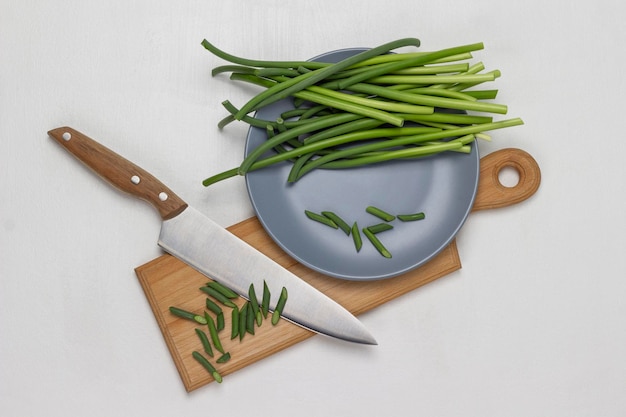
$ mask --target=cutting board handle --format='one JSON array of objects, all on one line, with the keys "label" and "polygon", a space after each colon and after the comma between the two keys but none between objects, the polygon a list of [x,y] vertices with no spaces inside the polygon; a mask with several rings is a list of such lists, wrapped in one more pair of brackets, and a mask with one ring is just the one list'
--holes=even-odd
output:
[{"label": "cutting board handle", "polygon": [[[481,158],[480,163],[480,172],[478,188],[472,211],[505,207],[524,201],[533,195],[539,187],[541,179],[541,174],[539,166],[533,157],[523,150],[514,148],[506,148],[492,153]],[[509,187],[502,184],[499,178],[500,172],[505,168],[511,167],[517,172],[519,180],[516,185]]]}]

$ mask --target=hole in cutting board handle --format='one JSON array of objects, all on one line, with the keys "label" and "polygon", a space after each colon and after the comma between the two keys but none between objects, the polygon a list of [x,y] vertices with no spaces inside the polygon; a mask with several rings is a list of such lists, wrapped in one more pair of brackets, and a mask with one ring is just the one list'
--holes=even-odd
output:
[{"label": "hole in cutting board handle", "polygon": [[501,185],[507,188],[512,188],[516,187],[519,183],[520,179],[520,174],[519,170],[515,167],[511,165],[506,165],[500,169],[497,175],[499,181]]},{"label": "hole in cutting board handle", "polygon": [[[531,155],[521,149],[511,148],[496,151],[481,158],[479,183],[472,211],[510,206],[525,200],[534,194],[540,185],[541,177],[541,172],[537,163]],[[514,186],[506,186],[500,183],[506,181],[503,176],[500,180],[500,172],[507,167],[516,171],[518,175],[518,183]]]}]

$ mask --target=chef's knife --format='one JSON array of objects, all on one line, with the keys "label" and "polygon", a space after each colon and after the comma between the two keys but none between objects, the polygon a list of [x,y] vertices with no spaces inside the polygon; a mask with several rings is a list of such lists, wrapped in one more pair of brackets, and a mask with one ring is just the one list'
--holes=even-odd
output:
[{"label": "chef's knife", "polygon": [[[347,310],[328,297],[188,205],[179,197],[150,174],[87,136],[69,127],[61,127],[48,132],[50,136],[86,165],[118,189],[147,201],[157,209],[163,221],[158,243],[163,249],[208,277],[226,285],[247,299],[250,284],[262,289],[264,281],[277,295],[284,286],[289,294],[282,316],[298,325],[313,331],[348,341],[367,344],[376,344],[375,340],[362,323]],[[274,309],[278,297],[273,297],[270,308]]]}]

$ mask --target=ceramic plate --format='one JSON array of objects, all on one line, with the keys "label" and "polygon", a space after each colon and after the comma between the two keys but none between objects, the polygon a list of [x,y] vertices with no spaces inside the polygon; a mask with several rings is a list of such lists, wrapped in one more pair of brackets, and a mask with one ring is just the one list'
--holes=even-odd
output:
[{"label": "ceramic plate", "polygon": [[[333,277],[350,280],[374,280],[393,277],[418,267],[429,261],[450,243],[464,223],[472,207],[478,183],[479,165],[478,149],[474,141],[470,154],[449,152],[417,160],[389,162],[357,168],[337,170],[317,169],[305,175],[296,183],[288,184],[287,179],[292,164],[287,162],[250,172],[246,176],[247,189],[254,209],[265,230],[280,247],[299,262],[314,270]],[[363,235],[363,248],[357,253],[351,236],[311,220],[303,214],[306,209],[314,212],[329,211],[335,212],[350,224],[356,221],[361,228],[380,222],[378,218],[364,211],[370,204],[393,214],[424,212],[426,216],[424,220],[413,222],[392,221],[394,228],[377,235],[392,254],[390,259],[382,257]],[[293,108],[292,100],[283,100],[259,110],[255,116],[272,121],[286,110]],[[245,149],[246,155],[267,138],[264,130],[252,127],[249,131]],[[355,48],[327,53],[313,59],[328,62],[336,62],[363,50]]]}]

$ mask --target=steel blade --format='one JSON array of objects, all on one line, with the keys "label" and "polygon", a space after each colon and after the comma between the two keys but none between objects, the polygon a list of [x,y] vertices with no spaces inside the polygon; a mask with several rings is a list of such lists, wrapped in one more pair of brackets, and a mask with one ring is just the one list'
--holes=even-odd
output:
[{"label": "steel blade", "polygon": [[[313,331],[348,341],[366,344],[376,344],[375,340],[362,323],[342,306],[225,229],[195,209],[188,207],[181,214],[163,222],[158,243],[163,249],[208,277],[232,289],[245,298],[248,298],[248,290],[251,283],[258,289],[263,288],[264,280],[273,294],[278,294],[284,286],[288,292],[288,300],[283,311],[282,316],[296,324]],[[278,297],[274,296],[269,307],[274,310]]]}]

